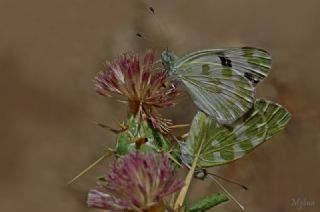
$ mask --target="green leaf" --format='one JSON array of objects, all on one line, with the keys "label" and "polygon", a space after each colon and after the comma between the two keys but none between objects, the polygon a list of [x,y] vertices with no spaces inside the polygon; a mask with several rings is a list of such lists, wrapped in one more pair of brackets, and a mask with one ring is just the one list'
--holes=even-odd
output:
[{"label": "green leaf", "polygon": [[129,148],[128,143],[129,138],[127,133],[119,133],[119,136],[118,134],[117,140],[116,151],[118,155],[124,155],[128,153],[129,152]]}]

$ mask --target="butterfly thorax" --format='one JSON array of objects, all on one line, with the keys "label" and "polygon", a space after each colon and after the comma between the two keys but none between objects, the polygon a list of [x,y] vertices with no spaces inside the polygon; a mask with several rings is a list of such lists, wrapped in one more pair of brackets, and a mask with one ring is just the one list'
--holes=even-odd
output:
[{"label": "butterfly thorax", "polygon": [[174,54],[168,50],[166,50],[161,53],[161,57],[162,63],[165,69],[165,70],[170,77],[174,77],[175,73],[174,75],[175,70],[174,67],[175,61],[176,61],[178,57]]}]

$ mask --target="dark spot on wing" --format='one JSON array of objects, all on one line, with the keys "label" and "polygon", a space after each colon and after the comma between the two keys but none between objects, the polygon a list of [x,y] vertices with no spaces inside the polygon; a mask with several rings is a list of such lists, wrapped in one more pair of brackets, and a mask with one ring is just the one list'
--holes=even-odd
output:
[{"label": "dark spot on wing", "polygon": [[254,78],[253,74],[249,73],[250,72],[245,72],[244,77],[246,78],[255,84],[256,84],[260,81],[258,79]]},{"label": "dark spot on wing", "polygon": [[223,66],[232,67],[232,63],[231,65],[232,61],[225,56],[219,56],[219,58],[221,62],[221,63]]}]

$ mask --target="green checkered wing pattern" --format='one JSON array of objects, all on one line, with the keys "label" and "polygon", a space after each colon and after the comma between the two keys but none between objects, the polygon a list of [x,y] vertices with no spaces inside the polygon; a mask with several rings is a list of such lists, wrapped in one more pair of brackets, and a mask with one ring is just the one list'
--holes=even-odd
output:
[{"label": "green checkered wing pattern", "polygon": [[168,72],[171,76],[181,82],[199,109],[215,119],[222,124],[231,124],[246,113],[253,105],[255,100],[254,95],[256,83],[262,80],[268,73],[271,66],[271,57],[266,51],[259,49],[248,47],[242,48],[216,49],[205,50],[194,52],[176,60],[173,70]]},{"label": "green checkered wing pattern", "polygon": [[221,165],[238,159],[242,157],[283,129],[288,125],[291,115],[284,107],[279,104],[264,100],[257,100],[254,108],[234,124],[233,128],[223,126],[202,112],[198,112],[193,121],[186,142],[181,143],[181,160],[188,166],[191,164],[197,151],[201,147],[199,159],[197,164],[197,168],[204,168]]},{"label": "green checkered wing pattern", "polygon": [[257,100],[256,104],[255,104],[258,109],[263,113],[266,118],[267,125],[268,127],[268,133],[267,131],[266,139],[268,139],[282,130],[287,126],[291,118],[291,114],[290,113],[287,109],[280,105],[280,104],[265,100]]},{"label": "green checkered wing pattern", "polygon": [[183,162],[187,165],[191,164],[196,153],[200,147],[201,142],[202,144],[197,165],[198,168],[203,168],[221,165],[238,159],[242,157],[252,150],[264,141],[267,131],[267,127],[265,117],[261,114],[259,110],[254,110],[250,115],[243,118],[243,120],[239,120],[235,127],[231,129],[220,124],[202,112],[198,112],[193,121],[186,142],[181,144],[181,157]]}]

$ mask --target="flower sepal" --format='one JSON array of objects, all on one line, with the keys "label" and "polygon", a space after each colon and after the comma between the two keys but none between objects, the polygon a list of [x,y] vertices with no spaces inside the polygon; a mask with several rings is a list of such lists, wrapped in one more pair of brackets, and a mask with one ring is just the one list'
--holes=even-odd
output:
[{"label": "flower sepal", "polygon": [[117,155],[125,155],[129,153],[138,151],[143,152],[167,152],[171,150],[172,145],[170,140],[157,129],[153,127],[153,126],[149,121],[145,119],[141,119],[141,118],[134,115],[131,115],[129,119],[123,122],[122,125],[126,127],[126,130],[121,132],[117,135],[116,145],[116,149]]}]

